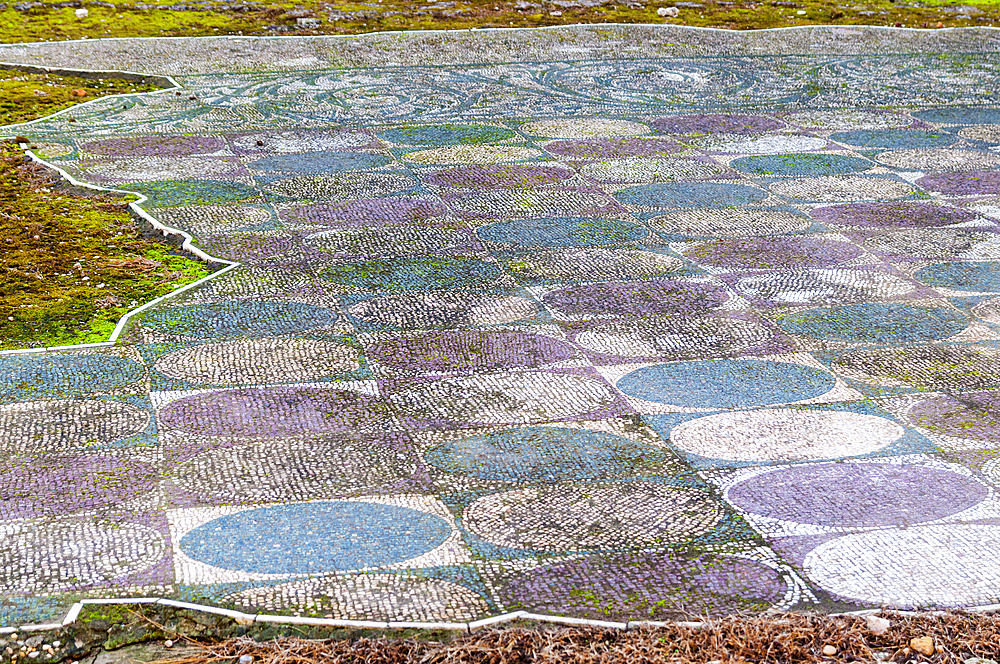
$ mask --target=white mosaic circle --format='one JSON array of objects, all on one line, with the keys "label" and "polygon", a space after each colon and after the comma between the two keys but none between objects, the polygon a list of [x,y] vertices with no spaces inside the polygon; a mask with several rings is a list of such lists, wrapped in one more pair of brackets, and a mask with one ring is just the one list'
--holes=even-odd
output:
[{"label": "white mosaic circle", "polygon": [[416,472],[416,466],[406,457],[385,446],[338,438],[309,438],[288,440],[268,440],[204,452],[177,469],[174,480],[177,485],[197,495],[207,495],[224,502],[256,503],[301,501],[342,496],[402,479]]},{"label": "white mosaic circle", "polygon": [[193,300],[214,298],[237,299],[287,294],[305,283],[307,279],[303,273],[291,270],[270,269],[246,265],[240,265],[234,269],[212,279],[196,291],[192,296]]},{"label": "white mosaic circle", "polygon": [[699,147],[706,150],[717,152],[739,154],[773,154],[812,151],[823,149],[828,143],[825,139],[810,136],[788,135],[776,135],[751,138],[743,137],[729,137],[719,135],[698,141]]},{"label": "white mosaic circle", "polygon": [[0,549],[0,590],[6,594],[39,594],[111,584],[121,577],[148,569],[162,558],[166,551],[162,535],[151,528],[133,523],[117,523],[105,525],[77,522],[23,522],[0,524],[0,537],[4,544]]},{"label": "white mosaic circle", "polygon": [[539,149],[516,146],[478,145],[457,145],[416,151],[405,154],[403,158],[407,161],[428,164],[492,164],[523,161],[540,157],[543,153]]},{"label": "white mosaic circle", "polygon": [[487,375],[444,379],[417,385],[390,395],[387,399],[400,409],[404,415],[428,420],[490,424],[520,424],[547,421],[585,414],[611,405],[615,400],[614,394],[607,385],[593,378],[567,374],[538,373]]},{"label": "white mosaic circle", "polygon": [[611,322],[585,331],[575,337],[576,343],[594,352],[625,357],[652,357],[656,356],[685,357],[711,356],[720,353],[735,353],[768,340],[773,336],[772,332],[759,323],[739,319],[719,318],[688,319],[672,318],[664,320]]},{"label": "white mosaic circle", "polygon": [[165,225],[185,230],[194,235],[216,234],[259,225],[270,221],[271,215],[268,210],[249,206],[229,205],[199,205],[170,208],[159,208],[151,211],[151,215]]},{"label": "white mosaic circle", "polygon": [[562,281],[604,281],[627,280],[667,274],[681,268],[684,264],[680,259],[667,255],[635,249],[571,248],[558,251],[520,255],[508,262],[508,266],[518,275],[527,275],[549,280]]},{"label": "white mosaic circle", "polygon": [[169,377],[194,383],[220,385],[247,385],[282,382],[307,382],[351,372],[360,367],[360,352],[352,347],[337,343],[310,339],[246,339],[201,345],[182,349],[168,354],[158,359],[153,367]]},{"label": "white mosaic circle", "polygon": [[647,183],[698,180],[726,173],[727,169],[719,164],[691,159],[659,159],[625,158],[598,162],[581,167],[580,173],[585,176],[606,182],[627,183]]},{"label": "white mosaic circle", "polygon": [[418,183],[408,176],[391,173],[365,173],[361,172],[330,175],[313,175],[294,177],[280,180],[267,184],[265,188],[274,193],[296,199],[335,200],[385,196],[415,187]]},{"label": "white mosaic circle", "polygon": [[546,120],[524,123],[520,128],[523,133],[535,136],[550,138],[588,138],[626,136],[638,136],[650,133],[650,128],[641,123],[622,120],[591,118],[582,119],[558,119]]},{"label": "white mosaic circle", "polygon": [[83,162],[79,165],[86,173],[103,177],[126,181],[153,181],[195,179],[209,179],[227,174],[241,169],[240,164],[233,160],[193,157],[142,157],[125,160]]},{"label": "white mosaic circle", "polygon": [[828,129],[837,131],[858,130],[873,130],[907,126],[913,123],[909,118],[897,115],[845,110],[812,110],[792,113],[781,118],[787,121],[807,129]]},{"label": "white mosaic circle", "polygon": [[874,200],[886,200],[907,197],[918,191],[906,182],[887,178],[855,176],[823,176],[814,178],[788,179],[775,182],[770,185],[771,191],[779,195],[794,199],[824,202]]},{"label": "white mosaic circle", "polygon": [[996,324],[1000,324],[1000,297],[995,297],[978,303],[972,310],[973,314],[985,321]]},{"label": "white mosaic circle", "polygon": [[705,491],[644,482],[615,484],[596,483],[583,486],[556,486],[522,489],[482,497],[473,502],[464,512],[464,524],[477,535],[498,546],[559,551],[583,548],[618,546],[642,546],[683,541],[710,531],[722,519],[723,511],[719,503]]},{"label": "white mosaic circle", "polygon": [[889,446],[906,433],[902,426],[887,419],[875,416],[843,411],[800,410],[779,408],[754,411],[727,412],[687,421],[673,428],[670,434],[670,441],[683,451],[709,458],[754,462],[765,461],[807,461],[854,456],[872,453]]},{"label": "white mosaic circle", "polygon": [[1000,164],[1000,155],[989,153],[966,150],[948,149],[912,149],[884,152],[876,156],[875,160],[881,164],[900,169],[927,171],[958,171],[988,169]]},{"label": "white mosaic circle", "polygon": [[614,201],[605,194],[576,191],[558,190],[530,190],[505,189],[477,192],[450,202],[451,206],[463,212],[494,218],[544,216],[570,216],[580,214],[590,214],[593,210],[614,205]]},{"label": "white mosaic circle", "polygon": [[363,574],[348,578],[338,577],[323,577],[274,586],[250,589],[231,595],[230,599],[243,608],[270,611],[296,610],[331,615],[334,619],[353,620],[446,622],[473,620],[488,612],[489,607],[480,595],[461,585],[443,580],[411,577],[391,574]]},{"label": "white mosaic circle", "polygon": [[962,138],[993,143],[1000,143],[1000,125],[979,125],[961,129],[958,133]]},{"label": "white mosaic circle", "polygon": [[53,142],[39,142],[34,144],[34,152],[44,157],[60,157],[70,154],[74,151],[74,147],[70,144]]},{"label": "white mosaic circle", "polygon": [[861,299],[893,297],[909,293],[915,289],[914,284],[900,277],[882,272],[842,269],[816,269],[797,272],[758,275],[740,279],[736,283],[737,290],[754,298],[766,301],[793,304],[839,303]]},{"label": "white mosaic circle", "polygon": [[955,524],[916,527],[903,530],[884,530],[848,535],[823,543],[805,557],[803,565],[806,574],[820,587],[838,596],[877,605],[907,608],[970,606],[996,603],[1000,595],[1000,526]]},{"label": "white mosaic circle", "polygon": [[385,257],[401,255],[426,254],[460,248],[469,242],[469,235],[456,230],[444,228],[424,228],[405,226],[400,228],[390,227],[381,227],[362,229],[332,229],[310,235],[305,238],[305,243],[318,249],[332,253],[353,256],[376,256]]},{"label": "white mosaic circle", "polygon": [[237,137],[232,140],[233,147],[238,151],[285,153],[305,153],[313,151],[334,151],[367,146],[373,142],[373,137],[366,133],[347,131],[338,132],[320,131],[285,131],[276,133],[255,133]]},{"label": "white mosaic circle", "polygon": [[113,401],[93,400],[51,400],[14,403],[0,406],[0,449],[9,454],[34,453],[103,445],[142,432],[150,422],[149,413],[131,404]]},{"label": "white mosaic circle", "polygon": [[518,296],[501,297],[454,291],[394,295],[364,301],[348,307],[348,312],[352,317],[371,324],[388,326],[400,329],[436,329],[472,325],[491,325],[509,323],[533,317],[538,313],[538,305],[529,299]]},{"label": "white mosaic circle", "polygon": [[748,237],[795,232],[806,228],[813,222],[807,217],[780,210],[706,209],[680,211],[652,219],[647,223],[655,230],[667,233],[711,237]]}]

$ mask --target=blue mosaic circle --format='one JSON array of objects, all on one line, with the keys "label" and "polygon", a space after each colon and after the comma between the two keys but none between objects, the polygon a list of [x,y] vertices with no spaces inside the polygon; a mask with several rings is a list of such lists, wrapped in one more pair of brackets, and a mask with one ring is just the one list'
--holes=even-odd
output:
[{"label": "blue mosaic circle", "polygon": [[793,402],[820,396],[834,387],[836,379],[822,370],[797,364],[753,359],[734,360],[709,360],[681,362],[650,366],[631,372],[617,381],[617,388],[627,395],[648,401],[694,408],[745,408],[772,404]]},{"label": "blue mosaic circle", "polygon": [[945,107],[936,109],[930,109],[914,112],[913,115],[923,121],[941,124],[969,125],[976,124],[1000,124],[1000,109],[990,108]]},{"label": "blue mosaic circle", "polygon": [[635,473],[637,468],[664,460],[665,453],[649,446],[610,433],[552,427],[527,427],[493,432],[482,435],[451,441],[429,450],[424,457],[431,465],[449,472],[491,481],[530,481],[553,482],[611,478]]},{"label": "blue mosaic circle", "polygon": [[741,172],[759,175],[790,176],[815,176],[859,172],[872,168],[875,164],[862,158],[835,154],[815,153],[798,153],[779,155],[757,155],[738,158],[729,163],[731,167]]},{"label": "blue mosaic circle", "polygon": [[335,311],[306,304],[289,302],[227,301],[219,303],[190,305],[154,311],[142,317],[141,322],[146,327],[164,333],[200,338],[223,338],[227,337],[250,338],[282,335],[333,324],[339,316]]},{"label": "blue mosaic circle", "polygon": [[984,292],[1000,292],[1000,262],[991,261],[989,262],[950,262],[931,265],[921,269],[915,274],[915,278],[926,285],[937,286],[963,291]]},{"label": "blue mosaic circle", "polygon": [[383,155],[359,152],[310,152],[312,153],[274,155],[249,164],[250,168],[259,171],[305,174],[339,173],[380,167],[389,163],[390,159]]},{"label": "blue mosaic circle", "polygon": [[182,180],[174,181],[141,182],[130,184],[129,188],[146,196],[149,200],[144,204],[153,207],[168,207],[230,203],[244,200],[260,194],[256,190],[248,186],[234,182],[207,180]]},{"label": "blue mosaic circle", "polygon": [[511,220],[486,226],[476,230],[479,237],[490,242],[539,247],[579,246],[584,247],[609,245],[641,240],[648,234],[647,228],[635,223],[611,219],[580,217],[554,217],[548,218]]},{"label": "blue mosaic circle", "polygon": [[0,356],[0,398],[20,400],[46,396],[66,396],[107,392],[122,388],[144,377],[144,368],[138,363],[128,359],[109,355],[29,356]]},{"label": "blue mosaic circle", "polygon": [[758,188],[742,185],[714,183],[659,183],[626,188],[616,193],[615,197],[622,203],[649,207],[680,208],[720,208],[754,204],[767,198],[767,193]]},{"label": "blue mosaic circle", "polygon": [[261,508],[220,517],[192,530],[181,539],[180,550],[195,560],[225,569],[264,574],[307,574],[383,566],[416,557],[434,549],[445,541],[452,531],[448,523],[440,517],[405,507],[358,502],[329,501]]},{"label": "blue mosaic circle", "polygon": [[443,124],[444,125],[404,127],[396,128],[384,131],[379,134],[380,138],[395,144],[421,146],[441,146],[461,144],[467,145],[484,144],[510,140],[517,136],[514,132],[505,128],[486,125],[465,125]]},{"label": "blue mosaic circle", "polygon": [[901,304],[864,303],[828,308],[818,308],[792,314],[779,321],[779,326],[789,333],[816,338],[854,342],[884,342],[891,343],[928,341],[950,337],[966,328],[967,320],[958,312],[945,308],[923,307]]},{"label": "blue mosaic circle", "polygon": [[448,288],[479,289],[493,287],[504,274],[496,265],[476,259],[447,257],[443,258],[419,257],[412,258],[384,259],[333,266],[323,271],[320,276],[330,281],[355,288],[375,292],[450,289]]},{"label": "blue mosaic circle", "polygon": [[907,130],[856,130],[836,133],[830,136],[831,140],[854,146],[871,148],[892,149],[939,148],[950,145],[956,141],[956,136],[942,132]]}]

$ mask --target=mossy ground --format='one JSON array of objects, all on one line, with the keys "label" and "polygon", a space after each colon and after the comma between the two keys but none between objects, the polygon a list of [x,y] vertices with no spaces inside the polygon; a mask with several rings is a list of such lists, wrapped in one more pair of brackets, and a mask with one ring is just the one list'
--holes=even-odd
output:
[{"label": "mossy ground", "polygon": [[113,78],[98,79],[29,73],[12,69],[0,69],[0,126],[32,120],[98,97],[117,94],[144,92],[156,89],[156,85]]},{"label": "mossy ground", "polygon": [[[31,9],[19,10],[10,5],[0,12],[0,42],[42,41],[104,37],[302,34],[352,34],[388,30],[465,29],[475,27],[527,27],[581,23],[658,23],[743,30],[817,24],[861,24],[923,28],[1000,25],[1000,0],[697,0],[695,7],[681,1],[677,18],[658,17],[656,9],[674,6],[676,0],[611,0],[594,7],[595,1],[549,0],[379,0],[333,3],[302,0],[302,4],[245,0],[231,4],[204,2],[183,5],[163,0],[139,4],[81,2],[34,2]],[[296,26],[296,17],[317,17],[321,22],[317,28],[304,30]],[[88,8],[87,18],[76,18],[74,7],[69,4]]]},{"label": "mossy ground", "polygon": [[57,175],[31,162],[27,162],[15,143],[0,143],[0,328],[0,349],[77,344],[107,340],[118,321],[128,310],[210,273],[207,265],[173,253],[172,246],[142,238],[124,200],[103,195],[81,196],[62,191]]}]

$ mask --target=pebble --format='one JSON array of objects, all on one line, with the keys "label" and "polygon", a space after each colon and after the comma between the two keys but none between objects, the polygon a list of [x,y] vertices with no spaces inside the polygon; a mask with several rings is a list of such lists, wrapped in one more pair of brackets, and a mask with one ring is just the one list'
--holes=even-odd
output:
[{"label": "pebble", "polygon": [[562,16],[562,12],[560,11],[552,11],[548,14],[551,16],[558,17],[558,16]]},{"label": "pebble", "polygon": [[867,628],[874,634],[881,634],[887,631],[891,624],[889,620],[875,615],[868,615],[866,619]]},{"label": "pebble", "polygon": [[76,9],[74,13],[77,18],[81,19],[85,18],[89,16],[89,10],[85,8],[79,8],[81,9]]},{"label": "pebble", "polygon": [[253,658],[250,654],[245,654],[241,656],[239,660],[239,664],[252,664]]},{"label": "pebble", "polygon": [[997,664],[996,660],[977,657],[973,657],[964,660],[962,664]]},{"label": "pebble", "polygon": [[657,15],[661,17],[677,17],[680,12],[676,7],[665,7],[657,9]]},{"label": "pebble", "polygon": [[823,647],[822,651],[823,655],[828,656],[833,656],[837,654],[838,650],[835,646],[828,644]]},{"label": "pebble", "polygon": [[935,650],[933,638],[927,636],[911,638],[910,643],[910,648],[926,656],[930,656],[934,654]]},{"label": "pebble", "polygon": [[164,643],[164,647],[169,648],[171,648],[173,645],[173,641],[171,640],[165,640]]},{"label": "pebble", "polygon": [[296,25],[301,28],[314,28],[320,26],[320,20],[314,17],[301,17],[296,19]]}]

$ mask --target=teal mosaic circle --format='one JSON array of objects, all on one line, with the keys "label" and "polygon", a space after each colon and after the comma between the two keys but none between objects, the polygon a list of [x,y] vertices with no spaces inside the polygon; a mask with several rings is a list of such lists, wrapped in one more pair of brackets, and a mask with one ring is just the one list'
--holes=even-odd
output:
[{"label": "teal mosaic circle", "polygon": [[743,157],[734,160],[729,164],[733,169],[750,174],[788,177],[801,176],[816,176],[860,172],[876,166],[871,161],[857,157],[824,153],[800,153],[796,154],[772,155],[759,155]]},{"label": "teal mosaic circle", "polygon": [[922,307],[903,304],[864,303],[826,308],[811,309],[788,315],[777,322],[788,333],[815,338],[853,342],[890,343],[920,342],[946,338],[963,331],[969,322],[957,311],[946,308]]},{"label": "teal mosaic circle", "polygon": [[476,145],[506,141],[516,138],[515,132],[502,127],[472,124],[467,125],[449,124],[440,125],[401,127],[387,130],[379,133],[379,137],[393,144],[419,146]]}]

